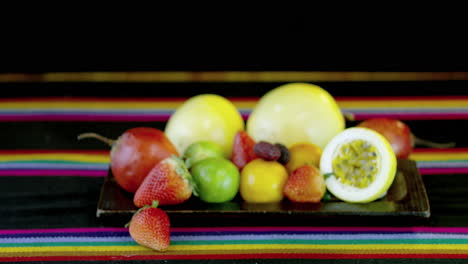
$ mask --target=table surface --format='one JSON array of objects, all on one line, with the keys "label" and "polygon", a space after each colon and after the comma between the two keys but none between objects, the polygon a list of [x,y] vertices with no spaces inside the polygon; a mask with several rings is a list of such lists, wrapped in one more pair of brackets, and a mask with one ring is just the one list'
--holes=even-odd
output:
[{"label": "table surface", "polygon": [[[0,199],[3,203],[0,209],[0,261],[59,261],[64,263],[74,261],[124,261],[141,263],[162,260],[173,262],[195,262],[210,259],[214,262],[277,263],[289,262],[336,263],[454,263],[468,258],[468,204],[465,197],[468,192],[468,143],[465,126],[468,118],[468,96],[465,87],[468,74],[434,73],[402,74],[350,73],[298,72],[226,73],[155,72],[144,75],[128,74],[47,76],[17,76],[0,74],[0,87],[9,92],[7,97],[0,100]],[[170,114],[188,97],[202,93],[216,93],[230,98],[246,118],[260,95],[282,84],[294,81],[304,81],[318,84],[335,96],[342,111],[353,114],[356,120],[347,122],[347,126],[352,126],[367,118],[385,116],[404,120],[418,137],[440,142],[453,141],[457,143],[455,148],[441,150],[417,146],[410,158],[416,162],[428,194],[432,216],[424,221],[409,223],[386,223],[369,220],[300,224],[288,221],[222,223],[205,227],[202,222],[174,226],[171,232],[172,245],[169,252],[162,254],[148,250],[135,244],[121,225],[104,222],[95,215],[101,186],[108,169],[109,151],[105,145],[94,141],[77,141],[76,136],[83,132],[93,131],[115,138],[128,128],[139,126],[148,126],[163,129]]]}]

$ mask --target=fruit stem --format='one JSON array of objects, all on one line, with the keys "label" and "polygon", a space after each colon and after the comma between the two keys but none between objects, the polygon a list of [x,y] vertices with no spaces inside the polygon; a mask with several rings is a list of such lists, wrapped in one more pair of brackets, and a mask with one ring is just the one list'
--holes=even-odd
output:
[{"label": "fruit stem", "polygon": [[97,139],[107,144],[112,147],[116,140],[110,139],[99,134],[90,132],[91,133],[83,133],[77,136],[78,140],[80,140],[88,138],[92,138]]},{"label": "fruit stem", "polygon": [[129,227],[132,220],[134,216],[138,214],[142,211],[146,209],[151,207],[153,208],[157,208],[159,204],[159,201],[155,200],[153,200],[151,205],[146,205],[140,208],[133,214],[132,218],[129,222],[124,225],[125,228],[128,228]]},{"label": "fruit stem", "polygon": [[356,120],[354,114],[349,112],[342,112],[342,114],[345,119],[345,120],[350,121],[354,121]]},{"label": "fruit stem", "polygon": [[455,147],[456,143],[454,142],[443,143],[439,143],[433,142],[419,138],[413,135],[412,134],[412,139],[414,143],[414,145],[419,145],[434,148],[450,148]]}]

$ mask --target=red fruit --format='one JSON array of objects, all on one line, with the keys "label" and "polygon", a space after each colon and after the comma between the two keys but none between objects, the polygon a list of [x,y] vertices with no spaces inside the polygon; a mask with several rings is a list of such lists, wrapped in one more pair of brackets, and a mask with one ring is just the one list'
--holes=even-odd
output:
[{"label": "red fruit", "polygon": [[246,164],[253,160],[257,158],[254,152],[255,141],[244,131],[239,131],[235,136],[232,155],[231,159],[234,164],[241,170],[245,167]]},{"label": "red fruit", "polygon": [[289,177],[285,186],[283,190],[284,195],[289,199],[294,202],[320,202],[325,193],[326,189],[325,181],[323,176],[317,168],[309,165],[305,165],[296,169]]},{"label": "red fruit", "polygon": [[401,121],[387,118],[375,118],[364,121],[356,126],[369,128],[374,130],[383,135],[390,143],[395,154],[398,158],[407,159],[411,153],[415,145],[419,145],[434,148],[451,148],[455,146],[455,142],[441,143],[437,143],[418,138],[412,134],[409,127]]},{"label": "red fruit", "polygon": [[412,151],[413,149],[412,135],[409,127],[404,123],[398,120],[391,119],[387,118],[375,118],[364,121],[357,125],[359,127],[363,127],[371,129],[378,132],[382,135],[388,140],[391,145],[394,152],[397,158],[407,159]]},{"label": "red fruit", "polygon": [[129,232],[131,236],[138,244],[159,251],[166,251],[170,244],[170,223],[168,215],[162,210],[157,208],[157,201],[151,206],[146,206],[137,211],[129,224]]},{"label": "red fruit", "polygon": [[187,200],[191,197],[193,188],[191,176],[182,160],[174,156],[165,159],[156,165],[150,172],[136,192],[134,196],[134,204],[138,207],[142,207],[146,205],[150,205],[153,201],[158,201],[160,205],[178,204]]},{"label": "red fruit", "polygon": [[138,188],[151,169],[162,160],[173,155],[179,155],[175,147],[161,130],[145,127],[140,127],[127,130],[115,142],[93,133],[88,133],[80,135],[78,139],[90,137],[97,138],[106,142],[112,146],[111,155],[111,162],[110,167],[117,183],[126,191],[134,193]]}]

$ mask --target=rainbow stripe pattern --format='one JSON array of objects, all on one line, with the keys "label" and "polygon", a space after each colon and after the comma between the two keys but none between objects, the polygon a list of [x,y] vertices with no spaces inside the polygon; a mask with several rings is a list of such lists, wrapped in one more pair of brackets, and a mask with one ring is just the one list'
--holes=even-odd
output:
[{"label": "rainbow stripe pattern", "polygon": [[[110,160],[109,151],[103,150],[70,150],[66,151],[60,150],[4,150],[0,152],[0,176],[72,176],[95,177],[104,177],[107,175]],[[459,174],[468,173],[468,148],[438,149],[424,149],[415,149],[410,158],[416,161],[421,174],[425,175],[434,174]]]},{"label": "rainbow stripe pattern", "polygon": [[0,230],[0,261],[34,261],[87,260],[128,260],[193,259],[266,259],[270,258],[333,259],[422,258],[468,258],[468,228],[460,227],[196,227],[171,228],[171,245],[167,252],[157,252],[141,246],[135,243],[125,228],[76,228],[56,229]]},{"label": "rainbow stripe pattern", "polygon": [[[0,100],[0,121],[80,121],[91,122],[95,121],[126,122],[167,121],[171,114],[188,98],[92,98],[88,97],[82,98],[72,97],[74,98],[38,98],[4,99]],[[429,96],[425,97],[336,97],[337,102],[343,113],[353,116],[355,120],[362,120],[375,117],[389,117],[404,120],[433,120],[456,119],[468,119],[468,97],[433,97]],[[239,110],[242,115],[246,120],[259,98],[255,97],[247,98],[229,98]]]}]

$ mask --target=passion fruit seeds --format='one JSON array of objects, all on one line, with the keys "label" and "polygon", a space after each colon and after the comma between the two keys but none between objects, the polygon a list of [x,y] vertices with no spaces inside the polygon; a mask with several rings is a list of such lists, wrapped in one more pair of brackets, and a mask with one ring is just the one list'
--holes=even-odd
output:
[{"label": "passion fruit seeds", "polygon": [[332,163],[334,173],[341,183],[353,186],[359,188],[364,188],[369,186],[375,179],[375,175],[379,166],[376,152],[377,152],[376,148],[367,141],[363,140],[355,140],[342,145]]}]

